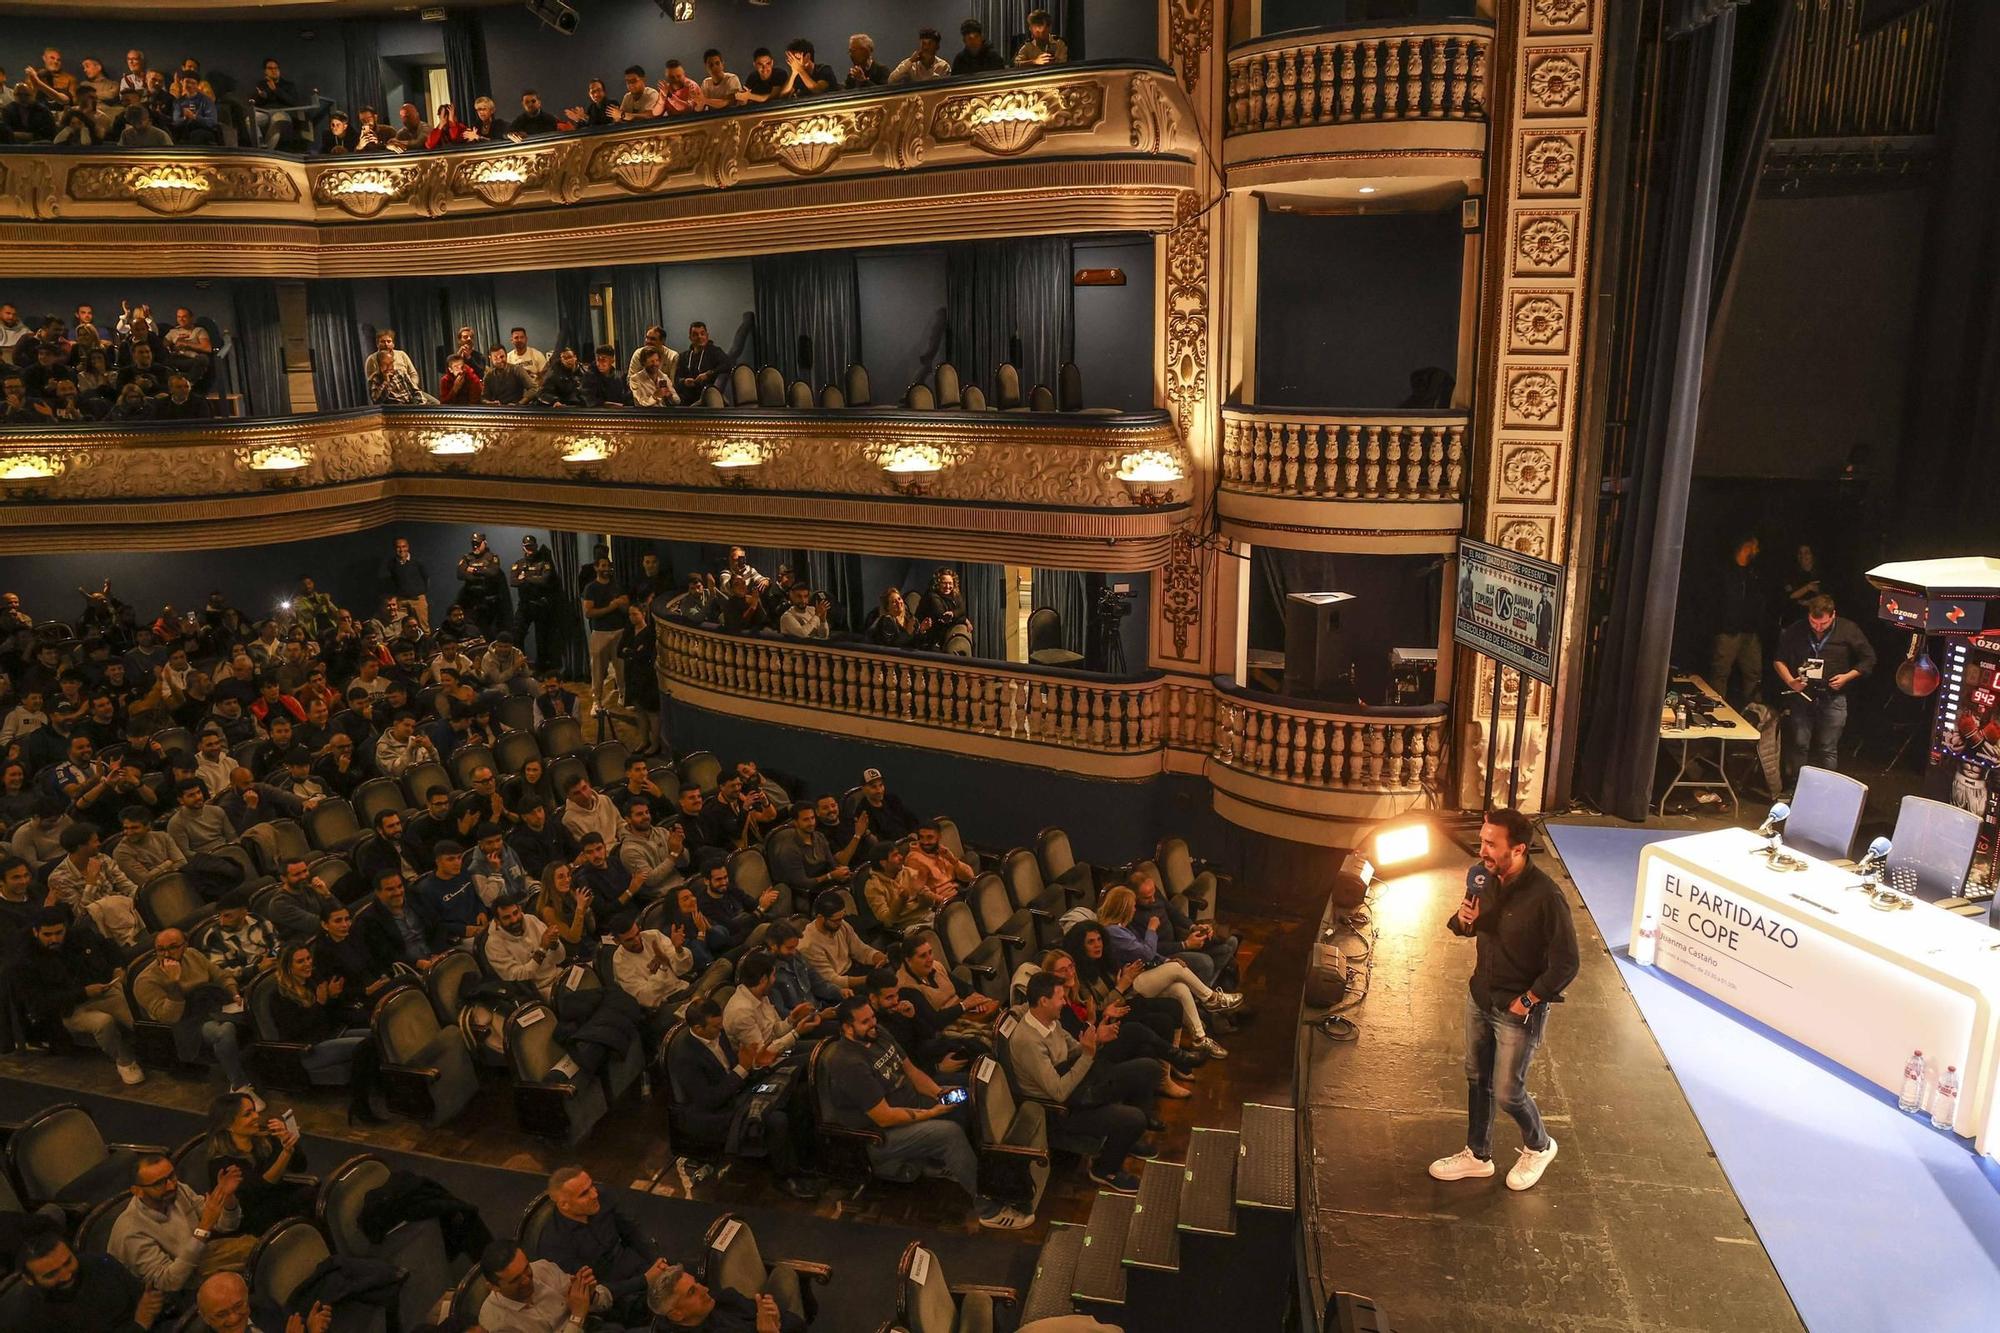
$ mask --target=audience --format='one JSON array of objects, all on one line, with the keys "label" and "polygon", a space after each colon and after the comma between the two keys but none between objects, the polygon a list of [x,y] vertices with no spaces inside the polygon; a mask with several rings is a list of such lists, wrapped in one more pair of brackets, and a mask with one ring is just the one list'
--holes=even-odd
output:
[{"label": "audience", "polygon": [[1165,1129],[1151,1112],[1164,1072],[1158,1062],[1141,1058],[1114,1062],[1100,1057],[1100,1049],[1117,1040],[1120,1024],[1116,1018],[1104,1019],[1073,1037],[1059,1020],[1066,1003],[1066,986],[1055,976],[1044,970],[1028,979],[1025,1001],[1006,1040],[1013,1076],[1025,1095],[1066,1107],[1063,1125],[1068,1132],[1104,1139],[1104,1145],[1090,1166],[1091,1181],[1119,1193],[1137,1193],[1139,1179],[1122,1168],[1126,1156],[1151,1154],[1140,1140],[1148,1128]]},{"label": "audience", "polygon": [[644,1323],[648,1284],[668,1268],[657,1242],[620,1208],[604,1201],[591,1175],[577,1166],[562,1166],[550,1174],[547,1193],[553,1212],[538,1236],[533,1261],[552,1263],[566,1273],[589,1273],[609,1293],[611,1318],[630,1326]]}]

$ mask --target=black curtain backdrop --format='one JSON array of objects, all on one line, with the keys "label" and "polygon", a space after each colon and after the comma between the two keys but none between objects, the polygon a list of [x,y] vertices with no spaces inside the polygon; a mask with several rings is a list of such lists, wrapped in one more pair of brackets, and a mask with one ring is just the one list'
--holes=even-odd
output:
[{"label": "black curtain backdrop", "polygon": [[[612,301],[620,368],[624,366],[632,354],[644,341],[646,329],[663,322],[660,266],[655,264],[621,265],[612,270]],[[685,339],[677,340],[669,332],[668,346],[685,346]]]},{"label": "black curtain backdrop", "polygon": [[[752,263],[758,365],[775,365],[789,382],[802,379],[815,384],[837,380],[848,364],[862,360],[858,278],[852,251],[756,257]],[[810,340],[810,366],[803,360],[800,338]]]},{"label": "black curtain backdrop", "polygon": [[1087,576],[1081,571],[1036,569],[1032,573],[1031,610],[1048,607],[1056,611],[1060,618],[1062,632],[1062,647],[1070,651],[1085,653],[1086,627],[1089,615],[1090,601],[1086,589]]},{"label": "black curtain backdrop", "polygon": [[[578,349],[579,357],[587,360],[585,349],[593,344],[589,302],[590,284],[589,270],[578,268],[558,271],[554,276],[556,301],[556,338],[543,350],[552,361],[564,346]],[[531,331],[530,338],[532,346],[534,336]]]},{"label": "black curtain backdrop", "polygon": [[588,680],[588,660],[580,606],[581,588],[585,580],[582,563],[595,536],[567,531],[553,530],[548,533],[548,544],[557,575],[560,597],[557,619],[557,650],[553,657],[560,665],[565,680]]},{"label": "black curtain backdrop", "polygon": [[378,22],[370,18],[347,19],[341,24],[345,56],[346,109],[352,118],[361,106],[370,106],[382,113],[386,123],[393,123],[394,118],[384,105]]},{"label": "black curtain backdrop", "polygon": [[277,416],[291,413],[289,389],[283,364],[281,331],[275,281],[255,278],[234,284],[235,314],[234,359],[252,416]]},{"label": "black curtain backdrop", "polygon": [[1939,159],[1930,174],[1932,201],[1917,303],[1895,501],[1894,543],[1883,554],[1897,558],[1991,554],[1995,545],[1992,504],[2000,489],[2000,251],[2000,120],[1990,107],[1990,72],[2000,64],[2000,4],[1954,6],[1939,126]]},{"label": "black curtain backdrop", "polygon": [[390,316],[398,348],[406,352],[417,370],[420,386],[427,392],[435,393],[440,373],[438,350],[455,334],[455,326],[448,328],[442,288],[434,278],[393,278],[389,280]]},{"label": "black curtain backdrop", "polygon": [[1074,319],[1072,242],[1064,238],[1031,238],[972,242],[951,246],[947,252],[947,305],[950,312],[948,360],[957,367],[962,382],[981,386],[992,397],[997,366],[1012,360],[1011,343],[1018,336],[1022,348],[1018,368],[1024,394],[1036,383],[1055,387],[1060,363],[1073,359]]},{"label": "black curtain backdrop", "polygon": [[873,604],[863,587],[861,556],[834,552],[806,551],[803,557],[803,577],[813,589],[825,592],[834,604],[836,615],[830,627],[834,630],[859,630]]},{"label": "black curtain backdrop", "polygon": [[[490,95],[490,84],[483,27],[477,10],[449,10],[443,29],[442,39],[449,89],[460,120],[469,123],[477,118],[472,104],[480,95]],[[497,114],[506,115],[506,109],[501,109]]]},{"label": "black curtain backdrop", "polygon": [[444,286],[447,327],[439,346],[446,355],[454,347],[458,328],[468,325],[473,328],[479,349],[483,352],[505,339],[500,338],[494,284],[491,275],[449,277]]},{"label": "black curtain backdrop", "polygon": [[1005,586],[1006,570],[1002,564],[971,562],[958,565],[960,582],[974,629],[974,655],[982,658],[1006,660]]},{"label": "black curtain backdrop", "polygon": [[368,347],[366,333],[359,326],[351,279],[322,280],[308,283],[308,326],[315,394],[321,410],[331,411],[364,406],[368,400],[364,365]]},{"label": "black curtain backdrop", "polygon": [[1601,651],[1590,692],[1581,763],[1582,788],[1605,812],[1636,820],[1645,818],[1654,783],[1659,718],[1671,657],[1713,279],[1724,140],[1736,29],[1736,7],[1713,0],[1667,0],[1667,37],[1652,62],[1643,48],[1639,64],[1657,80],[1658,110],[1639,151],[1644,179],[1638,235],[1645,241],[1628,259],[1642,265],[1632,301],[1640,325],[1623,370],[1630,402],[1624,492],[1629,499],[1611,541],[1615,568]]}]

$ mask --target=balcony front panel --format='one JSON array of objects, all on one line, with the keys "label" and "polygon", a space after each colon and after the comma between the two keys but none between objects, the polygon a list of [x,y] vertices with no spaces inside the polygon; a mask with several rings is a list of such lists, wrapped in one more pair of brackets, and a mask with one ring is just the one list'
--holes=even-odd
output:
[{"label": "balcony front panel", "polygon": [[1388,28],[1347,28],[1318,32],[1295,32],[1239,44],[1229,54],[1224,156],[1231,188],[1293,182],[1329,175],[1477,182],[1483,178],[1487,135],[1488,71],[1493,29],[1487,23],[1459,21]]},{"label": "balcony front panel", "polygon": [[1179,193],[1202,185],[1202,150],[1184,94],[1163,67],[1119,64],[843,93],[778,110],[748,109],[456,150],[302,159],[236,150],[84,150],[17,146],[0,149],[0,238],[15,255],[34,254],[37,275],[151,273],[161,244],[171,244],[178,267],[188,273],[335,276],[487,271],[746,254],[977,236],[1168,230]]},{"label": "balcony front panel", "polygon": [[1208,770],[1218,813],[1239,825],[1294,840],[1333,846],[1351,845],[1357,826],[1399,813],[1435,796],[1444,775],[1447,707],[1356,712],[1254,695],[1218,681],[1212,755]]},{"label": "balcony front panel", "polygon": [[1468,412],[1326,412],[1229,406],[1223,409],[1222,487],[1219,504],[1226,534],[1256,545],[1383,553],[1452,550],[1463,523],[1463,486]]},{"label": "balcony front panel", "polygon": [[1111,571],[1148,569],[1159,563],[1186,499],[1119,480],[1132,460],[1187,475],[1187,457],[1165,412],[1093,416],[1021,413],[687,411],[668,415],[511,409],[375,409],[258,421],[12,430],[0,435],[0,552],[231,545],[362,527],[399,517],[504,521],[695,540],[763,542],[896,555],[917,547],[946,556]]}]

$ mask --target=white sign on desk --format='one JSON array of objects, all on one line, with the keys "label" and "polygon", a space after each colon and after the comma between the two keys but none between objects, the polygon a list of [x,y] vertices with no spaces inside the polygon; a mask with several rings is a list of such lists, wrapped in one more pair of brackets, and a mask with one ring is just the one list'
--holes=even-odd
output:
[{"label": "white sign on desk", "polygon": [[[1657,966],[1893,1092],[1901,1089],[1903,1067],[1913,1050],[1922,1049],[1935,1074],[1954,1063],[1964,1075],[1970,1065],[1976,1005],[1972,997],[1942,988],[1901,963],[1854,947],[1822,927],[1833,918],[1864,930],[1873,911],[1849,895],[1833,901],[1819,876],[1796,875],[1803,898],[1793,915],[1724,886],[1718,877],[1659,857],[1644,858],[1641,912],[1656,912],[1659,930]],[[1961,1096],[1955,1129],[1970,1137],[1978,1127],[1977,1108]],[[1739,850],[1745,872],[1762,867],[1761,857]]]}]

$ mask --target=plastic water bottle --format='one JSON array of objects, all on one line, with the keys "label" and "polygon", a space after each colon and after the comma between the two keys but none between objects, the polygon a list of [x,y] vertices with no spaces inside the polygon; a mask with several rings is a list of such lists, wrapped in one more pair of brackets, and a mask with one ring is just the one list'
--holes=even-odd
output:
[{"label": "plastic water bottle", "polygon": [[1903,1085],[1898,1104],[1901,1111],[1908,1113],[1916,1113],[1922,1108],[1925,1071],[1925,1062],[1921,1050],[1917,1050],[1905,1065]]},{"label": "plastic water bottle", "polygon": [[1950,1130],[1954,1128],[1959,1081],[1955,1066],[1948,1066],[1945,1074],[1939,1078],[1932,1102],[1931,1119],[1935,1128]]},{"label": "plastic water bottle", "polygon": [[1649,910],[1642,918],[1638,935],[1631,949],[1632,960],[1638,965],[1648,967],[1655,966],[1659,929],[1656,913]]}]

